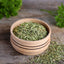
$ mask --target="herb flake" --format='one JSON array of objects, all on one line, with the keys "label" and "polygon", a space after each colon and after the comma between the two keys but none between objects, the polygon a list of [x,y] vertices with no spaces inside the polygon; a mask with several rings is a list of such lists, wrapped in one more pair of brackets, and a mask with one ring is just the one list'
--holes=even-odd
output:
[{"label": "herb flake", "polygon": [[34,41],[42,39],[45,37],[46,37],[47,33],[47,32],[46,28],[42,25],[38,23],[30,22],[25,22],[23,23],[18,26],[14,28],[13,32],[18,38],[26,40]]}]

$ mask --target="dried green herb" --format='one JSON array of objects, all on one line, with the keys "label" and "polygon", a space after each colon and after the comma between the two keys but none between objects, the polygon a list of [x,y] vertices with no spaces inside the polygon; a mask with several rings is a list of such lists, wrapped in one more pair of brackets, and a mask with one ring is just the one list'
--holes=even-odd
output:
[{"label": "dried green herb", "polygon": [[36,57],[30,59],[30,64],[58,64],[59,61],[63,59],[64,59],[64,45],[59,45],[55,42],[51,42],[51,43],[48,49],[45,53],[46,54],[42,54],[38,56],[34,56]]},{"label": "dried green herb", "polygon": [[33,41],[42,39],[42,38],[46,37],[47,33],[46,28],[42,25],[38,23],[30,22],[26,22],[22,24],[21,24],[18,26],[14,28],[13,32],[17,37],[21,39]]}]

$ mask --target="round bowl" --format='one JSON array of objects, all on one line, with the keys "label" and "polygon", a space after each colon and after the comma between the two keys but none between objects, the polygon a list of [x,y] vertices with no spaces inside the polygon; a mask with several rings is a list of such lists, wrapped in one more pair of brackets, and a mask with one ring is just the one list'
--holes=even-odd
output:
[{"label": "round bowl", "polygon": [[[50,43],[51,31],[51,30],[48,24],[41,20],[37,19],[30,18],[27,18],[19,20],[12,24],[11,28],[10,29],[11,36],[10,37],[10,41],[15,50],[23,54],[28,55],[37,55],[45,51],[48,47]],[[34,22],[42,24],[46,29],[48,33],[46,37],[40,40],[34,41],[29,41],[21,39],[20,39],[14,35],[13,30],[15,27],[25,22]]]}]

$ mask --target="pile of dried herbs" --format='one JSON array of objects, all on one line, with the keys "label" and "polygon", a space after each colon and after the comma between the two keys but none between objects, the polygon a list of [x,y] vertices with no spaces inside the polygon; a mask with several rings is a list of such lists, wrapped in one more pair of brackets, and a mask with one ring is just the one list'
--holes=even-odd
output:
[{"label": "pile of dried herbs", "polygon": [[30,58],[30,64],[58,64],[58,62],[62,60],[63,58],[64,60],[64,45],[59,45],[55,42],[51,42],[51,43],[48,49],[45,53],[46,54],[42,54],[38,56],[33,57],[35,58]]},{"label": "pile of dried herbs", "polygon": [[42,25],[38,23],[30,22],[25,22],[21,24],[20,25],[14,28],[13,32],[18,38],[26,40],[34,41],[39,40],[45,37],[46,37],[47,33],[47,32],[46,28]]}]

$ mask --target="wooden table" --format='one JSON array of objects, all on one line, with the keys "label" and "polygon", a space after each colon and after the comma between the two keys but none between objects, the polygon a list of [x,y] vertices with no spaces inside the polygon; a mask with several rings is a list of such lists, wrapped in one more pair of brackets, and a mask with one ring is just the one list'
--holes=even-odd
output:
[{"label": "wooden table", "polygon": [[[26,56],[19,53],[14,50],[10,43],[10,34],[9,30],[12,23],[22,18],[30,18],[28,17],[33,18],[37,18],[43,20],[49,24],[51,26],[52,32],[51,40],[54,41],[58,42],[59,44],[63,43],[64,45],[64,28],[62,29],[58,28],[55,24],[55,22],[54,17],[45,12],[39,11],[41,10],[29,9],[21,9],[18,14],[18,16],[13,17],[6,19],[8,18],[2,18],[4,19],[0,20],[0,64],[27,64],[25,63],[29,61],[29,57],[34,57],[32,56]],[[61,61],[60,64],[64,64],[64,62]]]}]

